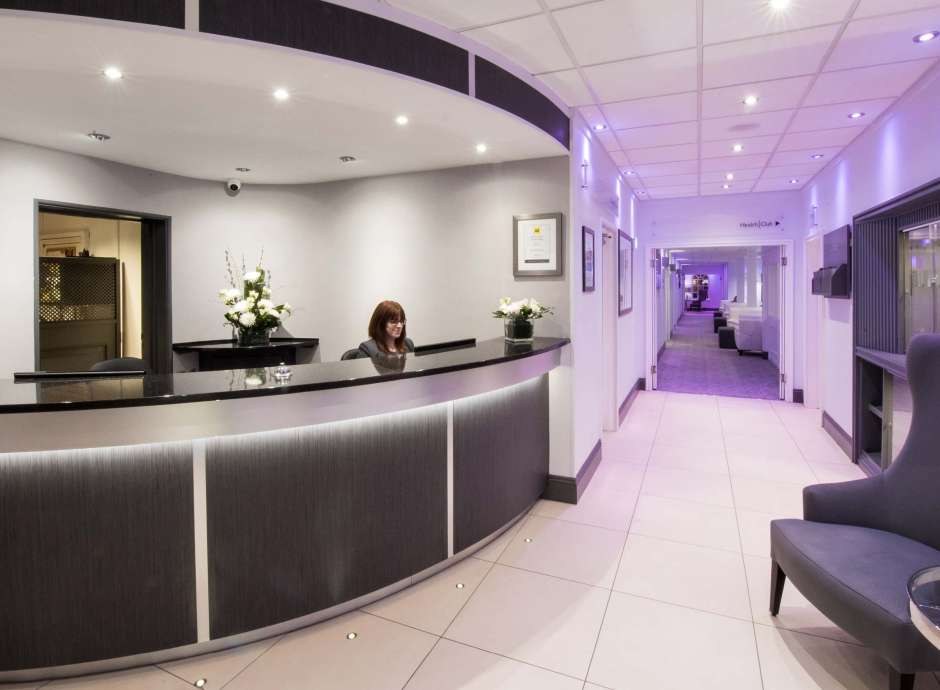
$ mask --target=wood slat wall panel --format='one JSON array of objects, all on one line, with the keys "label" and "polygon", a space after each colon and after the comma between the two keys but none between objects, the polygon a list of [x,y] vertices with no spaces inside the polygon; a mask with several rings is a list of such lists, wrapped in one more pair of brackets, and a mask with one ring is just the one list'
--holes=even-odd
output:
[{"label": "wood slat wall panel", "polygon": [[70,664],[171,648],[196,642],[193,505],[191,448],[189,444],[165,444],[101,449],[0,455],[0,668],[5,671]]},{"label": "wood slat wall panel", "polygon": [[855,346],[870,348],[893,353],[903,352],[899,313],[900,287],[898,276],[899,264],[897,222],[896,217],[858,223],[853,230],[853,288],[855,316]]},{"label": "wood slat wall panel", "polygon": [[490,535],[534,503],[543,494],[548,476],[549,454],[549,412],[548,376],[498,391],[454,402],[454,530],[455,551],[459,551]]},{"label": "wood slat wall panel", "polygon": [[0,0],[0,8],[7,9],[36,11],[150,24],[182,29],[185,21],[185,0]]},{"label": "wood slat wall panel", "polygon": [[211,638],[228,636],[317,612],[399,581],[447,558],[446,509],[447,408],[439,406],[307,428],[209,440],[207,447],[207,497]]}]

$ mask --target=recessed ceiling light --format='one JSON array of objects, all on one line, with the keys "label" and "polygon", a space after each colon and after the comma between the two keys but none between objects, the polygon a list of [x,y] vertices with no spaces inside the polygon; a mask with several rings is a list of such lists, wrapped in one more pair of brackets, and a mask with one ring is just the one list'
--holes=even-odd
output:
[{"label": "recessed ceiling light", "polygon": [[351,640],[355,640],[358,636],[356,632],[350,632],[346,635],[346,639]]},{"label": "recessed ceiling light", "polygon": [[237,167],[234,169],[238,172],[247,173],[245,172],[250,172],[251,169],[247,167]]},{"label": "recessed ceiling light", "polygon": [[396,117],[395,122],[400,126],[406,126],[409,122],[409,118],[405,115],[400,115]]},{"label": "recessed ceiling light", "polygon": [[534,540],[530,537],[526,537],[524,540],[525,543],[530,543]]},{"label": "recessed ceiling light", "polygon": [[799,182],[799,180],[795,178],[793,178],[789,180],[790,185],[791,184],[798,184]]},{"label": "recessed ceiling light", "polygon": [[735,143],[732,148],[735,153],[739,153],[743,151],[743,144],[739,143]]},{"label": "recessed ceiling light", "polygon": [[345,163],[349,163],[357,161],[356,157],[349,155],[344,155],[339,157],[340,162]]},{"label": "recessed ceiling light", "polygon": [[606,125],[602,123],[598,123],[594,125],[593,124],[593,129],[598,132],[603,131],[607,129]]},{"label": "recessed ceiling light", "polygon": [[631,176],[635,176],[636,174],[637,173],[633,170],[627,170],[626,173],[626,175]]},{"label": "recessed ceiling light", "polygon": [[722,185],[723,190],[724,189],[727,190],[731,188],[731,185],[727,183],[726,183]]},{"label": "recessed ceiling light", "polygon": [[776,11],[781,11],[787,9],[790,5],[790,0],[770,0],[769,4],[771,8]]},{"label": "recessed ceiling light", "polygon": [[865,116],[864,112],[857,111],[849,114],[848,117],[851,119],[859,119]]},{"label": "recessed ceiling light", "polygon": [[925,43],[930,41],[940,36],[940,31],[935,30],[916,35],[912,40],[916,43]]},{"label": "recessed ceiling light", "polygon": [[199,688],[203,688],[207,685],[207,680],[204,678],[198,678],[193,684],[195,687]]},{"label": "recessed ceiling light", "polygon": [[290,94],[286,88],[278,88],[274,90],[273,95],[274,98],[279,101],[284,101],[289,100]]},{"label": "recessed ceiling light", "polygon": [[99,132],[94,130],[86,135],[90,139],[100,142],[105,142],[111,139],[111,136],[105,133]]},{"label": "recessed ceiling light", "polygon": [[810,155],[811,159],[818,160],[823,158],[825,154],[818,153]]},{"label": "recessed ceiling light", "polygon": [[120,80],[124,76],[122,71],[118,68],[114,66],[109,66],[102,70],[102,74],[108,79],[114,81]]},{"label": "recessed ceiling light", "polygon": [[726,180],[730,181],[734,179],[734,173],[728,172],[730,173],[726,173],[725,178]]},{"label": "recessed ceiling light", "polygon": [[479,154],[483,154],[487,152],[488,148],[486,144],[484,143],[478,143],[475,148],[476,152]]},{"label": "recessed ceiling light", "polygon": [[463,589],[465,586],[465,584],[463,583],[457,583],[456,586],[457,589]]},{"label": "recessed ceiling light", "polygon": [[755,106],[759,101],[759,96],[751,94],[746,96],[742,101],[746,106],[751,107]]}]

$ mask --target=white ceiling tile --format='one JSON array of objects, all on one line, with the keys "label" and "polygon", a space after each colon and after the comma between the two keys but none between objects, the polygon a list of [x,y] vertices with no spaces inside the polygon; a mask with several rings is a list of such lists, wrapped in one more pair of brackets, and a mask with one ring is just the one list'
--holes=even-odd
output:
[{"label": "white ceiling tile", "polygon": [[[867,125],[875,119],[894,102],[893,99],[878,99],[880,100],[861,101],[799,109],[789,131],[795,132],[856,126],[861,122]],[[865,112],[865,117],[860,120],[853,120],[847,116],[854,111]]]},{"label": "white ceiling tile", "polygon": [[676,161],[695,160],[698,156],[698,148],[696,144],[685,144],[676,146],[658,147],[631,150],[629,154],[632,161],[635,165],[641,165],[650,163],[671,162]]},{"label": "white ceiling tile", "polygon": [[606,124],[603,114],[597,106],[593,105],[586,105],[578,108],[578,111],[590,127],[599,124],[606,125]]},{"label": "white ceiling tile", "polygon": [[515,62],[531,73],[551,72],[574,67],[573,63],[562,45],[548,19],[544,14],[468,31],[462,34],[486,45]]},{"label": "white ceiling tile", "polygon": [[557,11],[553,15],[580,65],[586,65],[694,47],[696,43],[696,0],[658,0],[653,4],[631,0],[602,0]]},{"label": "white ceiling tile", "polygon": [[701,171],[709,171],[734,172],[749,169],[759,169],[764,167],[769,159],[769,154],[759,154],[757,155],[742,155],[731,157],[704,159],[702,162]]},{"label": "white ceiling tile", "polygon": [[538,75],[538,78],[550,88],[566,103],[570,106],[576,106],[593,103],[594,99],[581,77],[575,68],[570,70]]},{"label": "white ceiling tile", "polygon": [[698,143],[698,122],[685,122],[682,123],[634,128],[616,132],[623,148],[628,149],[656,146],[675,145],[689,143]]},{"label": "white ceiling tile", "polygon": [[702,120],[702,141],[728,140],[736,137],[751,136],[762,136],[781,133],[785,131],[794,110],[786,110],[750,115]]},{"label": "white ceiling tile", "polygon": [[[752,168],[754,169],[734,170],[735,177],[730,182],[735,183],[755,180],[761,177],[762,168]],[[701,175],[701,181],[704,183],[720,183],[729,182],[726,178],[726,171],[718,170],[703,171]]]},{"label": "white ceiling tile", "polygon": [[804,104],[808,106],[844,102],[855,100],[860,96],[870,99],[896,97],[901,95],[921,77],[925,71],[935,63],[935,59],[927,59],[830,72],[821,74]]},{"label": "white ceiling tile", "polygon": [[704,0],[704,43],[708,44],[731,41],[751,37],[842,22],[853,4],[852,0],[797,0],[785,12],[772,9],[766,0]]},{"label": "white ceiling tile", "polygon": [[[796,108],[812,81],[812,75],[798,77],[744,85],[705,90],[702,95],[702,117],[711,118]],[[744,105],[743,100],[747,95],[756,95],[760,100],[755,106],[749,107]]]},{"label": "white ceiling tile", "polygon": [[775,135],[741,138],[718,141],[708,141],[702,143],[702,158],[716,158],[730,156],[733,152],[733,145],[739,143],[745,148],[734,156],[762,153],[770,153],[775,149],[780,139],[780,135]]},{"label": "white ceiling tile", "polygon": [[603,109],[612,127],[618,130],[630,128],[695,120],[697,116],[698,97],[695,92],[628,101],[603,105]]},{"label": "white ceiling tile", "polygon": [[911,39],[920,32],[940,29],[940,7],[926,10],[859,20],[850,23],[824,68],[832,70],[940,56],[940,41],[936,40],[919,45]]},{"label": "white ceiling tile", "polygon": [[940,6],[940,1],[936,0],[862,0],[854,14],[854,18],[860,18],[878,15],[888,14]]},{"label": "white ceiling tile", "polygon": [[682,186],[658,187],[649,189],[648,193],[651,198],[674,198],[679,197],[694,196],[698,194],[698,185],[680,185]]},{"label": "white ceiling tile", "polygon": [[694,173],[690,174],[674,175],[648,178],[646,186],[649,188],[667,186],[694,185],[698,183],[698,175]]},{"label": "white ceiling tile", "polygon": [[784,179],[763,179],[758,181],[751,191],[756,192],[789,191],[799,190],[805,185],[809,178],[805,180],[801,180],[796,184],[790,184],[788,180]]},{"label": "white ceiling tile", "polygon": [[813,73],[817,71],[824,56],[836,33],[838,27],[829,26],[704,47],[704,88],[711,88],[734,84],[758,82]]},{"label": "white ceiling tile", "polygon": [[814,175],[825,166],[825,162],[821,161],[819,162],[804,163],[792,165],[767,167],[762,176],[762,179],[775,179],[808,178]]},{"label": "white ceiling tile", "polygon": [[608,130],[603,132],[597,132],[596,135],[607,151],[615,151],[620,149],[620,145],[614,134]]},{"label": "white ceiling tile", "polygon": [[[808,163],[821,163],[823,166],[840,153],[843,147],[821,147],[816,149],[785,151],[778,151],[772,158],[769,164],[771,166],[798,165]],[[820,154],[824,157],[820,159],[813,159],[811,156],[815,154]]]},{"label": "white ceiling tile", "polygon": [[701,185],[701,193],[703,196],[708,195],[726,195],[747,193],[751,191],[754,184],[753,180],[737,181],[730,183],[730,189],[724,189],[723,183],[712,182],[708,183],[703,182]]},{"label": "white ceiling tile", "polygon": [[466,0],[387,0],[389,4],[422,17],[426,18],[453,29],[461,29],[504,21],[540,12],[541,8],[536,0],[474,0],[470,3]]},{"label": "white ceiling tile", "polygon": [[783,136],[780,143],[779,151],[802,150],[835,146],[844,146],[848,144],[864,130],[865,126],[856,126],[828,130],[790,133]]},{"label": "white ceiling tile", "polygon": [[693,49],[610,63],[584,68],[584,75],[593,88],[601,102],[611,102],[697,90],[697,51]]},{"label": "white ceiling tile", "polygon": [[626,154],[622,151],[611,151],[611,157],[615,164],[619,167],[629,166],[630,162]]},{"label": "white ceiling tile", "polygon": [[698,161],[689,161],[649,164],[641,166],[634,166],[636,171],[648,184],[649,178],[672,175],[691,174],[698,172]]},{"label": "white ceiling tile", "polygon": [[583,4],[586,0],[545,0],[546,6],[550,9],[559,9],[576,5]]}]

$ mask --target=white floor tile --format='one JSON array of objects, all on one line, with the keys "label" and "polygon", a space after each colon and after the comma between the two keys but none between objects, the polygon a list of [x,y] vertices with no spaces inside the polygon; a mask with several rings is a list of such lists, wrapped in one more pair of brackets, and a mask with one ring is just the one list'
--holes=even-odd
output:
[{"label": "white floor tile", "polygon": [[41,688],[53,688],[57,690],[125,690],[129,688],[136,690],[182,690],[193,687],[188,683],[154,666],[149,666],[118,672],[52,681]]},{"label": "white floor tile", "polygon": [[832,463],[849,462],[850,460],[842,448],[829,439],[821,440],[807,440],[798,438],[796,442],[802,454],[807,461],[811,462],[825,462]]},{"label": "white floor tile", "polygon": [[582,681],[442,638],[404,690],[582,690]]},{"label": "white floor tile", "polygon": [[761,690],[761,681],[752,623],[616,593],[612,595],[589,674],[588,680],[610,688],[672,690]]},{"label": "white floor tile", "polygon": [[[479,559],[492,562],[496,561],[505,549],[511,542],[515,535],[529,517],[525,516],[516,521],[512,526],[505,531],[496,539],[491,542],[485,547],[475,552],[473,556]],[[534,512],[541,500],[533,507],[532,512]]]},{"label": "white floor tile", "polygon": [[[492,566],[489,562],[470,557],[435,575],[400,592],[369,605],[364,610],[391,620],[441,636]],[[457,584],[463,584],[463,588],[458,588]]]},{"label": "white floor tile", "polygon": [[734,509],[722,507],[645,495],[640,497],[631,527],[631,533],[691,544],[739,552],[740,546]]},{"label": "white floor tile", "polygon": [[774,482],[746,477],[733,476],[732,483],[736,508],[746,510],[768,512],[802,519],[803,513],[802,487],[797,484]]},{"label": "white floor tile", "polygon": [[206,679],[206,688],[220,688],[229,682],[239,673],[272,647],[281,638],[278,636],[250,644],[218,652],[166,663],[160,665],[164,670],[193,684],[200,679]]},{"label": "white floor tile", "polygon": [[801,457],[799,449],[793,440],[785,432],[769,437],[762,435],[749,435],[736,432],[725,432],[724,437],[727,454],[746,455],[757,455],[786,458],[795,457]]},{"label": "white floor tile", "polygon": [[860,644],[856,639],[834,624],[809,602],[790,581],[786,583],[779,613],[776,617],[770,615],[769,610],[771,558],[745,556],[745,563],[753,620],[758,623],[819,636],[854,644]]},{"label": "white floor tile", "polygon": [[[834,641],[811,635],[807,635],[765,626],[755,626],[765,690],[863,690],[883,690],[888,687],[887,664],[873,652],[866,648]],[[933,674],[918,674],[916,690],[935,690],[938,686]]]},{"label": "white floor tile", "polygon": [[845,458],[844,460],[835,463],[827,462],[811,462],[809,465],[812,471],[820,483],[833,483],[866,478],[867,475],[863,472],[859,466]]},{"label": "white floor tile", "polygon": [[770,522],[775,519],[781,519],[789,517],[785,515],[777,515],[751,511],[738,510],[737,514],[740,531],[743,554],[770,558]]},{"label": "white floor tile", "polygon": [[606,459],[601,462],[589,483],[589,487],[609,491],[637,493],[641,487],[644,473],[644,465],[626,462],[607,461]]},{"label": "white floor tile", "polygon": [[591,585],[608,588],[612,585],[626,536],[626,532],[552,519],[532,516],[501,556],[498,562],[506,565],[573,580]]},{"label": "white floor tile", "polygon": [[[402,688],[434,645],[438,637],[361,612],[354,612],[320,624],[288,634],[226,686],[226,690],[256,690],[260,688],[336,690]],[[354,640],[346,639],[349,632],[358,633]]]},{"label": "white floor tile", "polygon": [[727,475],[664,467],[648,467],[641,492],[643,494],[729,507],[734,507],[730,481]]},{"label": "white floor tile", "polygon": [[658,446],[666,446],[679,448],[690,451],[697,451],[718,452],[724,454],[724,442],[722,434],[710,435],[706,437],[685,436],[681,436],[665,432],[658,435],[654,443],[654,449]]},{"label": "white floor tile", "polygon": [[639,435],[630,433],[616,432],[614,433],[604,433],[602,440],[602,454],[605,461],[617,461],[641,463],[645,463],[648,459],[653,440],[653,435]]},{"label": "white floor tile", "polygon": [[585,677],[609,594],[606,590],[535,573],[504,567],[497,564],[490,572],[446,633],[447,638],[578,678]]},{"label": "white floor tile", "polygon": [[614,590],[724,615],[750,620],[750,613],[747,584],[740,554],[703,547],[677,543],[631,534],[628,539],[614,585]]},{"label": "white floor tile", "polygon": [[669,467],[728,475],[728,466],[724,451],[722,446],[705,448],[692,444],[687,446],[681,445],[671,445],[658,442],[653,446],[650,457],[649,467]]},{"label": "white floor tile", "polygon": [[729,467],[732,476],[741,476],[764,480],[797,484],[803,486],[816,482],[816,476],[798,452],[785,456],[770,455],[758,452],[752,452],[746,453],[729,451],[727,455]]},{"label": "white floor tile", "polygon": [[622,531],[628,529],[639,491],[629,492],[610,491],[600,487],[589,485],[582,495],[577,504],[540,500],[533,511],[535,515]]}]

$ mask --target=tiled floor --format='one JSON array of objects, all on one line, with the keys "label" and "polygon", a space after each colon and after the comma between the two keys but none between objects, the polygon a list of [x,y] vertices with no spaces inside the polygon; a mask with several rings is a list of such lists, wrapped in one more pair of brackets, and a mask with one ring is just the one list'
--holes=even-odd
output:
[{"label": "tiled floor", "polygon": [[[800,493],[803,484],[862,477],[819,426],[819,412],[775,402],[666,393],[641,393],[621,430],[604,438],[604,459],[581,503],[573,506],[542,501],[510,531],[474,556],[424,582],[357,612],[274,639],[215,655],[109,675],[49,683],[44,688],[182,690],[204,677],[208,689],[429,690],[577,690],[615,688],[650,690],[725,690],[886,689],[888,670],[882,661],[826,619],[788,584],[778,619],[769,617],[769,520],[801,514]],[[933,675],[918,677],[918,690],[940,688]]]}]

